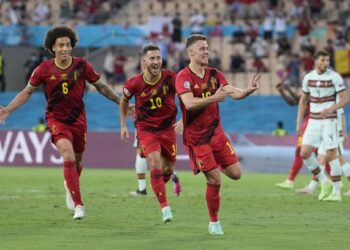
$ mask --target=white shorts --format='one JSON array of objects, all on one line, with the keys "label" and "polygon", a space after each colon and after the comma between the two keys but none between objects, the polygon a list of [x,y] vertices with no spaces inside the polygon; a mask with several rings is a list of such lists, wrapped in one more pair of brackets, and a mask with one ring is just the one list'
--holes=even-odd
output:
[{"label": "white shorts", "polygon": [[321,120],[309,119],[307,127],[303,135],[302,145],[310,145],[319,148],[322,143],[325,151],[331,149],[338,148],[339,144],[339,133],[337,125],[337,119],[325,119]]},{"label": "white shorts", "polygon": [[[344,155],[344,137],[339,137],[339,138],[340,143],[339,141],[338,151],[337,149],[338,156]],[[322,143],[318,149],[317,151],[318,155],[326,155],[326,150],[323,143]]]},{"label": "white shorts", "polygon": [[135,134],[133,145],[133,147],[137,148],[138,146],[137,133],[135,129],[135,133],[134,136]]}]

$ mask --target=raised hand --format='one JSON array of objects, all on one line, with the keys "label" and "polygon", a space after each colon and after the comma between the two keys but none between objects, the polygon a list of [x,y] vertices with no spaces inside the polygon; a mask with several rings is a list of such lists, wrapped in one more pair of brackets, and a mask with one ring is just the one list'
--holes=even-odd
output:
[{"label": "raised hand", "polygon": [[258,89],[260,85],[259,82],[260,77],[261,79],[261,74],[254,74],[253,77],[253,79],[252,79],[248,88],[249,89],[254,91]]}]

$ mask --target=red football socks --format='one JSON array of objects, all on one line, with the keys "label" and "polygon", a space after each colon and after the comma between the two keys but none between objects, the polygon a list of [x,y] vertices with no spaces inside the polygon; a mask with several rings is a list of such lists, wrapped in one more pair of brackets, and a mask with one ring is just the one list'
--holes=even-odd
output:
[{"label": "red football socks", "polygon": [[81,198],[78,172],[76,166],[76,162],[74,161],[64,161],[64,177],[66,181],[68,189],[70,190],[71,196],[75,206],[79,205],[83,205]]},{"label": "red football socks", "polygon": [[295,178],[298,174],[303,165],[303,161],[300,155],[301,154],[296,154],[294,160],[292,167],[289,173],[288,180],[293,181],[294,181]]},{"label": "red football socks", "polygon": [[166,190],[165,183],[164,183],[162,170],[158,169],[152,169],[150,175],[151,181],[151,185],[156,196],[161,207],[162,208],[168,206],[167,201],[166,194]]},{"label": "red football socks", "polygon": [[209,213],[210,221],[213,222],[217,222],[218,220],[218,215],[220,204],[220,196],[219,194],[221,185],[215,185],[207,183],[206,196],[207,205]]}]

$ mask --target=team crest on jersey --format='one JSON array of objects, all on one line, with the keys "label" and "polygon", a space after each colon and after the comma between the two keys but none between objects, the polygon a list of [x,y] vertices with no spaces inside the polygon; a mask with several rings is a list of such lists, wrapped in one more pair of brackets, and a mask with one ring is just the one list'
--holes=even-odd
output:
[{"label": "team crest on jersey", "polygon": [[156,89],[152,89],[151,94],[151,95],[155,96],[153,95],[157,95],[157,89],[155,88]]},{"label": "team crest on jersey", "polygon": [[63,73],[62,75],[61,73],[61,80],[67,80],[68,78],[68,74],[67,73]]},{"label": "team crest on jersey", "polygon": [[56,80],[55,74],[54,76],[53,74],[50,78],[50,80]]},{"label": "team crest on jersey", "polygon": [[208,84],[206,83],[202,83],[202,88],[205,89],[207,88]]},{"label": "team crest on jersey", "polygon": [[197,89],[199,88],[198,84],[195,84],[194,88]]},{"label": "team crest on jersey", "polygon": [[217,85],[217,80],[215,78],[211,78],[210,81],[212,85],[212,88],[215,89]]},{"label": "team crest on jersey", "polygon": [[74,74],[74,79],[75,81],[79,79],[80,75],[79,71],[75,70],[73,76]]},{"label": "team crest on jersey", "polygon": [[189,81],[185,81],[184,84],[184,88],[190,89],[190,82]]},{"label": "team crest on jersey", "polygon": [[123,91],[126,96],[130,97],[131,94],[130,93],[128,90],[128,88],[127,90],[124,86]]}]

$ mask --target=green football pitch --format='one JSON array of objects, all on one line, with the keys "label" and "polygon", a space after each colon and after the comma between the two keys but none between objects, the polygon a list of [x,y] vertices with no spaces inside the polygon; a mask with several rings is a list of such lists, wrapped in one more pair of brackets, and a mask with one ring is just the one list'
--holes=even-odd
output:
[{"label": "green football pitch", "polygon": [[[130,170],[115,170],[85,169],[81,179],[81,187],[87,211],[87,218],[81,221],[73,221],[71,212],[66,209],[62,170],[58,168],[20,168],[0,167],[0,249],[85,249],[142,249],[180,249],[184,250],[211,249],[350,249],[350,197],[343,197],[342,203],[333,203],[319,202],[316,196],[299,195],[294,192],[277,189],[273,184],[284,179],[287,175],[246,173],[240,181],[231,181],[224,177],[221,193],[221,204],[220,217],[225,233],[221,236],[210,236],[207,230],[208,218],[204,196],[205,183],[203,175],[193,176],[191,172],[178,171],[184,191],[178,198],[173,192],[171,183],[167,184],[169,202],[173,210],[174,222],[166,225],[162,223],[160,210],[150,189],[147,197],[132,197],[127,194],[136,187],[135,173]],[[297,178],[296,186],[300,187],[308,182],[309,177],[304,175]],[[348,190],[348,183],[343,179],[344,190]]]}]

